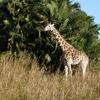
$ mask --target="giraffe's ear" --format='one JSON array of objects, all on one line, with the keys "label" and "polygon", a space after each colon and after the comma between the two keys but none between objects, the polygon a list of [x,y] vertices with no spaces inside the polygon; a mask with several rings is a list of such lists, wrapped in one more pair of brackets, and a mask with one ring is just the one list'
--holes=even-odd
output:
[{"label": "giraffe's ear", "polygon": [[54,26],[54,24],[51,25]]}]

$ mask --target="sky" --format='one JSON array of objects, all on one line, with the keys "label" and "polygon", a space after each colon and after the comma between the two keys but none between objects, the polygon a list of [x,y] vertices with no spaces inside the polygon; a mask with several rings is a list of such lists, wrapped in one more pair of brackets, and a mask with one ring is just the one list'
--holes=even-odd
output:
[{"label": "sky", "polygon": [[[71,0],[74,2],[79,2],[81,9],[87,13],[87,15],[92,16],[94,17],[94,21],[96,24],[100,24],[100,0],[89,0],[91,1],[87,0]],[[99,34],[99,38],[100,40],[100,36]],[[100,32],[100,31],[99,30],[99,32]]]},{"label": "sky", "polygon": [[87,0],[73,0],[73,2],[79,2],[82,10],[84,11],[89,15],[94,17],[94,22],[96,22],[96,24],[100,24],[100,0],[89,0],[91,1]]}]

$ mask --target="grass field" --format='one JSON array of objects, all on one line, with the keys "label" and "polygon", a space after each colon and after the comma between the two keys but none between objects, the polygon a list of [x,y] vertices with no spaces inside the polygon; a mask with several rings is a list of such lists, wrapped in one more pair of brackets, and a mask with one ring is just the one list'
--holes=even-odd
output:
[{"label": "grass field", "polygon": [[32,63],[31,69],[29,69],[30,63],[30,59],[28,59],[25,55],[25,57],[23,56],[18,59],[12,59],[12,57],[8,57],[4,56],[5,57],[0,57],[3,59],[0,59],[0,100],[100,100],[100,71],[97,71],[89,72],[84,80],[82,80],[78,73],[70,79],[70,78],[66,80],[65,75],[62,74],[62,75],[55,73],[57,74],[45,74],[44,71],[40,70],[39,71],[39,66],[36,60],[33,60]]}]

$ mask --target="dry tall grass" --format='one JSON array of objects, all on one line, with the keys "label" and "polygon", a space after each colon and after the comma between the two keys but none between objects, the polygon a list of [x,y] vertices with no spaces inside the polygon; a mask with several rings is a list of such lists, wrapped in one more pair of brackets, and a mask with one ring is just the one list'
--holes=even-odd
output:
[{"label": "dry tall grass", "polygon": [[35,60],[32,61],[32,65],[30,71],[28,68],[30,60],[30,59],[27,58],[27,56],[23,56],[18,59],[12,59],[12,57],[7,57],[5,56],[0,59],[0,100],[99,100],[100,98],[100,75],[99,71],[97,72],[92,72],[88,74],[85,80],[82,80],[78,73],[70,79],[66,80],[65,76],[64,75],[54,74],[56,75],[52,74],[48,75],[43,73],[43,71],[39,70],[39,66]]}]

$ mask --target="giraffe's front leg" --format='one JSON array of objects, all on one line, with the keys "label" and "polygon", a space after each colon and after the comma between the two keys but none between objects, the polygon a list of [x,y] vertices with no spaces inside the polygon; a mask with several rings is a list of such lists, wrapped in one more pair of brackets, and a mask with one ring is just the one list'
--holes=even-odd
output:
[{"label": "giraffe's front leg", "polygon": [[66,78],[68,77],[68,70],[67,61],[64,57],[63,62],[64,60],[64,65]]},{"label": "giraffe's front leg", "polygon": [[64,57],[64,64],[66,77],[67,78],[69,74],[72,78],[72,71],[70,62],[72,62]]},{"label": "giraffe's front leg", "polygon": [[66,79],[68,76],[68,67],[69,66],[65,65],[65,69]]},{"label": "giraffe's front leg", "polygon": [[72,77],[72,70],[71,65],[72,64],[68,63],[67,64],[69,71],[70,76]]},{"label": "giraffe's front leg", "polygon": [[69,64],[65,65],[65,70],[66,78],[67,78],[69,74],[71,78],[72,76],[72,71],[71,66],[72,65]]}]

